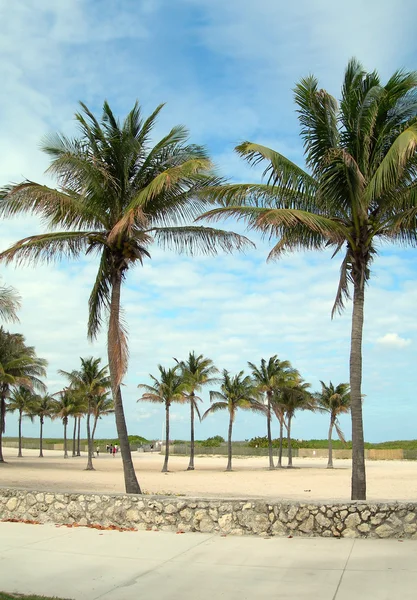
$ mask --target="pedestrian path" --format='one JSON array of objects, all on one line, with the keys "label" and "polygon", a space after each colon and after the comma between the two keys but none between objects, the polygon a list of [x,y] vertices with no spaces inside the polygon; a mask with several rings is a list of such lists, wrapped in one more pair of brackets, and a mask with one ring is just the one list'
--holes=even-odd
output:
[{"label": "pedestrian path", "polygon": [[136,600],[140,598],[155,598],[159,600],[317,600],[393,600],[415,600],[417,596],[417,542],[392,540],[364,540],[316,538],[290,538],[223,537],[197,533],[181,534],[148,531],[124,532],[15,523],[0,523],[0,591],[39,594],[77,600]]}]

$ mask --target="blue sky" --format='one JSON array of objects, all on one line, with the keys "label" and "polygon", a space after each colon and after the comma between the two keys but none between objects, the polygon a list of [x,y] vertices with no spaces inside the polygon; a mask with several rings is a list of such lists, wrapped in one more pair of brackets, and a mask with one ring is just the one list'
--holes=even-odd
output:
[{"label": "blue sky", "polygon": [[[161,137],[171,126],[181,123],[189,127],[192,141],[208,147],[222,174],[237,181],[256,180],[259,174],[248,168],[233,152],[234,145],[245,139],[267,144],[303,165],[302,149],[291,90],[301,77],[314,72],[322,85],[337,97],[347,60],[354,55],[370,70],[376,68],[385,79],[397,68],[417,69],[417,39],[413,30],[417,9],[413,0],[352,2],[296,0],[288,4],[278,0],[118,0],[21,0],[13,3],[0,0],[1,21],[6,24],[0,40],[0,68],[3,92],[0,98],[0,182],[7,183],[27,178],[46,182],[47,157],[38,150],[42,136],[55,131],[75,134],[73,115],[80,99],[98,114],[105,98],[122,118],[137,98],[148,113],[159,103],[167,102],[154,134]],[[336,290],[339,264],[327,254],[295,254],[271,264],[264,263],[269,245],[256,239],[257,249],[241,255],[188,259],[154,249],[152,260],[130,273],[123,299],[130,335],[131,358],[124,393],[129,432],[153,438],[160,436],[164,409],[137,403],[137,383],[144,383],[159,363],[169,367],[173,357],[184,358],[191,349],[213,358],[219,367],[237,371],[274,354],[289,360],[317,390],[320,380],[347,381],[351,308],[331,322],[330,312]],[[367,292],[364,344],[365,437],[371,441],[417,437],[417,415],[412,374],[417,357],[417,275],[415,250],[385,247],[375,262],[372,282]],[[52,393],[64,385],[56,370],[78,368],[80,356],[105,356],[105,335],[92,345],[86,341],[87,301],[96,266],[93,260],[31,269],[1,268],[2,278],[21,292],[24,301],[19,328],[41,355],[49,359],[48,384]],[[43,230],[34,218],[20,218],[0,224],[2,249],[21,237]],[[326,437],[327,421],[323,416],[299,414],[292,430],[297,438]],[[265,424],[261,418],[241,412],[236,421],[235,437],[241,439],[264,434]],[[198,426],[198,438],[227,433],[227,415],[217,414]],[[188,412],[186,406],[173,409],[172,437],[185,438],[188,434]],[[112,417],[102,421],[97,435],[112,435],[115,430]],[[46,435],[61,435],[60,423],[46,424]],[[9,417],[7,434],[16,435],[16,417]],[[24,424],[26,435],[36,435],[38,425]],[[351,426],[347,417],[342,423],[348,437]],[[227,227],[242,230],[230,221]]]}]

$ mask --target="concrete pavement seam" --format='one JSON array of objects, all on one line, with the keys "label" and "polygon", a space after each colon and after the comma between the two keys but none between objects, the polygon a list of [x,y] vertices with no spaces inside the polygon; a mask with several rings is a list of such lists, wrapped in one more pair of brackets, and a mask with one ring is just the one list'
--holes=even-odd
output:
[{"label": "concrete pavement seam", "polygon": [[350,559],[356,540],[353,540],[353,542],[349,553],[342,571],[336,590],[332,600],[337,600],[337,596],[346,570],[347,565]]},{"label": "concrete pavement seam", "polygon": [[[131,586],[135,584],[138,580],[161,567],[174,560],[173,558],[169,558],[156,566],[138,575],[137,577],[131,578],[124,583],[117,585],[111,589],[100,595],[93,598],[92,600],[98,600],[105,596],[109,593],[119,589],[120,588],[126,588]],[[208,538],[182,552],[175,557],[176,558],[205,543],[211,540],[215,536],[213,535]]]}]

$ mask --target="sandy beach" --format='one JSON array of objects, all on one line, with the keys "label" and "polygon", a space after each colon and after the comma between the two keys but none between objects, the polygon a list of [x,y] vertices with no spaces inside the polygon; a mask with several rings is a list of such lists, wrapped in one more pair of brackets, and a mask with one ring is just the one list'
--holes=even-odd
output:
[{"label": "sandy beach", "polygon": [[[133,452],[134,463],[143,492],[150,494],[168,494],[192,496],[227,497],[315,500],[349,500],[351,467],[349,460],[335,460],[335,470],[326,470],[326,459],[294,459],[294,469],[283,469],[271,471],[266,468],[268,457],[234,458],[233,472],[225,472],[226,457],[196,457],[196,471],[186,471],[189,458],[174,456],[170,458],[168,475],[161,473],[163,455]],[[45,458],[39,459],[37,450],[24,450],[24,458],[16,458],[16,449],[4,448],[5,464],[0,464],[0,485],[4,486],[48,490],[87,492],[124,492],[122,465],[120,454],[115,457],[106,454],[94,459],[95,472],[85,471],[86,456],[64,459],[61,451],[45,451]],[[368,500],[417,500],[417,463],[410,461],[367,461]]]}]

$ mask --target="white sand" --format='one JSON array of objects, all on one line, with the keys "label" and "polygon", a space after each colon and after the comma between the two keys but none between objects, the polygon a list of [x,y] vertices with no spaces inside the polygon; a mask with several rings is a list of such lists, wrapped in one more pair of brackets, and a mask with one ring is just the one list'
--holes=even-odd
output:
[{"label": "white sand", "polygon": [[[295,469],[283,469],[271,471],[266,468],[268,461],[267,457],[245,458],[233,458],[234,472],[225,472],[226,457],[195,457],[196,471],[187,471],[188,457],[170,456],[168,475],[161,473],[163,455],[133,452],[133,456],[138,478],[143,491],[147,493],[195,496],[226,497],[257,497],[305,500],[348,500],[350,495],[351,463],[346,460],[335,460],[335,470],[326,470],[326,459],[294,459]],[[0,485],[5,486],[49,490],[88,492],[124,492],[123,472],[120,454],[114,457],[104,454],[94,460],[95,472],[85,471],[86,457],[63,459],[62,451],[45,451],[45,458],[39,459],[37,450],[24,450],[24,458],[16,458],[17,449],[4,448],[5,464],[0,464]],[[417,500],[417,463],[412,461],[367,461],[368,500]]]}]

